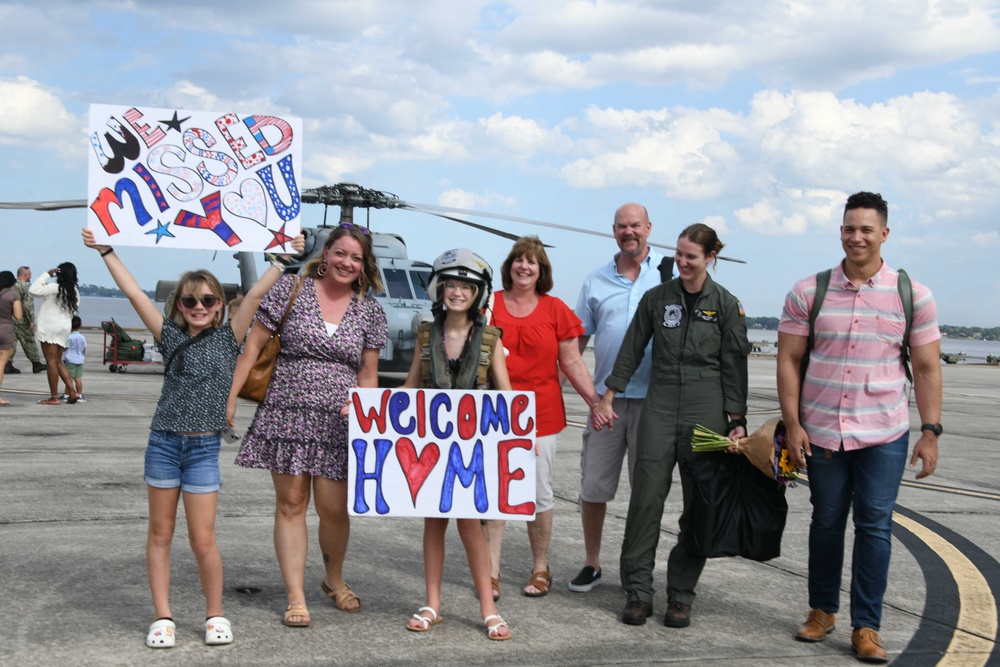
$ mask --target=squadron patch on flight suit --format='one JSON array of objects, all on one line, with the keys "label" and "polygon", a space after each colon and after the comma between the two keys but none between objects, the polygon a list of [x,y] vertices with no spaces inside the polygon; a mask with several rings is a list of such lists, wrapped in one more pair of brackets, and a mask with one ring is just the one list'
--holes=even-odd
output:
[{"label": "squadron patch on flight suit", "polygon": [[699,320],[707,322],[718,322],[718,312],[714,310],[706,310],[696,309],[694,313],[694,317]]},{"label": "squadron patch on flight suit", "polygon": [[675,328],[679,327],[682,319],[683,309],[679,304],[674,304],[665,306],[663,324],[665,328]]}]

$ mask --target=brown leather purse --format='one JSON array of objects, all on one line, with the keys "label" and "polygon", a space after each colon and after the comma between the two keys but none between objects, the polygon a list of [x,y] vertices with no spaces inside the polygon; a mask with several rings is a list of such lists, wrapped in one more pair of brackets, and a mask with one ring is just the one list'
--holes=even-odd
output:
[{"label": "brown leather purse", "polygon": [[271,380],[275,363],[281,348],[280,341],[280,332],[290,313],[292,307],[304,284],[305,279],[301,277],[296,277],[286,309],[277,327],[262,347],[257,359],[251,368],[245,381],[238,395],[241,398],[259,403],[264,399]]}]

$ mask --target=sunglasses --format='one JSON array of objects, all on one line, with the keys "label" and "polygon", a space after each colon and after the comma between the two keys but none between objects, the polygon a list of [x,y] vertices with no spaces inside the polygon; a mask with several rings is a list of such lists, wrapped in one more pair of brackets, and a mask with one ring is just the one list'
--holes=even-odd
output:
[{"label": "sunglasses", "polygon": [[[185,296],[181,296],[178,300],[183,307],[189,310],[194,309],[199,302],[199,297],[191,295],[187,295]],[[201,295],[200,300],[201,304],[207,309],[213,308],[221,300],[216,296],[211,294]]]},{"label": "sunglasses", "polygon": [[344,228],[351,229],[356,229],[364,235],[366,236],[370,236],[370,230],[365,227],[360,226],[350,223],[342,222],[339,226]]}]

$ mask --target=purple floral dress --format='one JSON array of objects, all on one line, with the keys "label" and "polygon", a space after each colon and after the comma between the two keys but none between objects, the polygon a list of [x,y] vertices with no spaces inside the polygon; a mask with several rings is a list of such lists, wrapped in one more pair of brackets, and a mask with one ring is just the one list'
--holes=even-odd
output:
[{"label": "purple floral dress", "polygon": [[[281,333],[281,348],[267,393],[242,441],[235,463],[244,467],[267,469],[282,474],[322,476],[334,480],[347,480],[348,418],[339,414],[347,400],[348,390],[356,385],[363,349],[382,349],[388,340],[386,316],[380,304],[372,297],[361,300],[355,295],[333,337],[327,334],[312,278],[307,278]],[[283,276],[269,291],[262,301],[256,316],[257,321],[272,331],[276,328],[287,306],[293,282],[293,276]]]}]

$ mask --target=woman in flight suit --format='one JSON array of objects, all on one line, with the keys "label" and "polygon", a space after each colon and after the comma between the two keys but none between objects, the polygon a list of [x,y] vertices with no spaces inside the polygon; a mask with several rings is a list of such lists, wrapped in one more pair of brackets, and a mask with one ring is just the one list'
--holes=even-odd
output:
[{"label": "woman in flight suit", "polygon": [[669,491],[674,464],[680,461],[683,501],[678,540],[669,556],[667,578],[668,608],[664,622],[668,627],[686,627],[690,622],[691,606],[705,559],[691,555],[684,546],[684,533],[689,524],[694,485],[684,463],[692,457],[691,440],[695,423],[736,438],[746,436],[747,360],[749,349],[744,313],[739,301],[709,276],[707,270],[723,247],[714,230],[702,223],[685,228],[678,240],[675,262],[679,277],[648,291],[643,297],[623,341],[615,366],[606,383],[608,390],[593,412],[612,422],[612,402],[617,392],[622,391],[641,361],[646,344],[652,339],[652,375],[639,429],[637,457],[621,558],[621,580],[628,599],[621,618],[625,624],[642,625],[652,613],[653,569],[664,503]]}]

